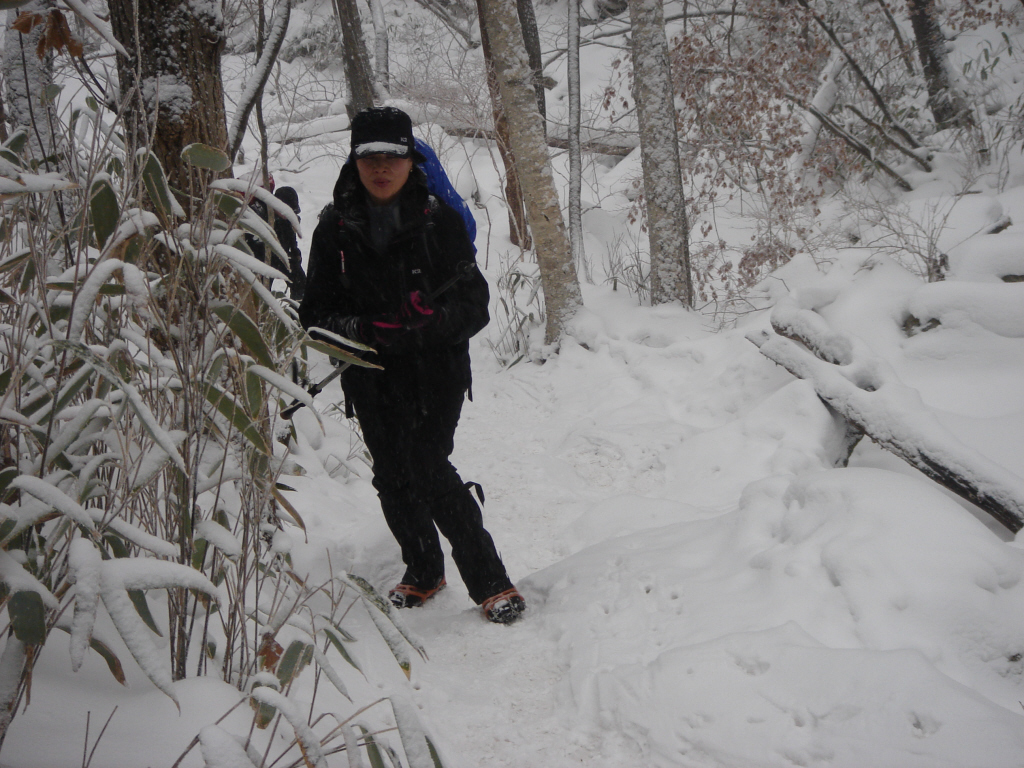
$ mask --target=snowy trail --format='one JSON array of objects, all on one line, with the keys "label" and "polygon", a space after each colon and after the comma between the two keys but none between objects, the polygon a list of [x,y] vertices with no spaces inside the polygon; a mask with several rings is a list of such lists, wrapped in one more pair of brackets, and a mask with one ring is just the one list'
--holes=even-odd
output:
[{"label": "snowy trail", "polygon": [[[591,352],[569,343],[558,359],[543,366],[521,365],[502,372],[484,348],[475,349],[474,401],[465,405],[452,459],[465,478],[480,481],[486,489],[485,520],[513,577],[531,604],[525,619],[509,628],[489,626],[470,603],[449,558],[449,589],[424,609],[402,614],[406,623],[425,642],[431,660],[417,666],[412,677],[423,716],[447,742],[453,767],[490,766],[514,768],[581,766],[616,768],[644,763],[639,748],[613,731],[600,734],[580,721],[569,682],[563,616],[545,617],[544,595],[532,584],[530,576],[567,558],[592,540],[573,526],[583,514],[612,498],[622,504],[612,516],[633,518],[622,531],[642,526],[645,514],[657,522],[658,496],[666,484],[664,457],[688,435],[735,418],[743,390],[707,391],[708,383],[724,372],[733,380],[739,370],[763,365],[755,354],[737,364],[734,354],[747,348],[737,336],[736,348],[719,349],[708,358],[685,342],[686,350],[674,354],[652,348],[645,362],[635,344],[622,343],[616,351]],[[658,411],[666,415],[658,423],[650,419]],[[696,517],[710,513],[693,508]],[[704,336],[694,326],[691,335]]]}]

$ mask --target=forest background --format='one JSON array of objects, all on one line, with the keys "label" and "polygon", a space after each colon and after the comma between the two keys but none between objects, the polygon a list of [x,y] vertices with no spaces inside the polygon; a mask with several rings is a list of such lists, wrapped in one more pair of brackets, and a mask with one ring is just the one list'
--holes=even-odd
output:
[{"label": "forest background", "polygon": [[[9,15],[3,50],[0,265],[0,559],[4,638],[0,661],[0,763],[15,765],[717,765],[1020,765],[1024,735],[1018,704],[1024,642],[1024,560],[1013,536],[1024,521],[1021,285],[1021,2],[775,0],[588,2],[268,0],[0,0]],[[437,151],[478,221],[477,256],[492,288],[492,324],[473,343],[477,398],[492,407],[466,407],[464,461],[489,486],[488,521],[532,607],[521,625],[488,635],[456,585],[434,607],[400,617],[381,598],[399,569],[374,501],[357,429],[343,418],[336,382],[313,400],[306,389],[361,350],[314,343],[299,327],[283,276],[252,255],[253,238],[279,250],[272,227],[246,204],[255,197],[296,228],[303,250],[346,153],[349,116],[375,102],[401,105]],[[303,222],[269,192],[271,178],[299,189]]]}]

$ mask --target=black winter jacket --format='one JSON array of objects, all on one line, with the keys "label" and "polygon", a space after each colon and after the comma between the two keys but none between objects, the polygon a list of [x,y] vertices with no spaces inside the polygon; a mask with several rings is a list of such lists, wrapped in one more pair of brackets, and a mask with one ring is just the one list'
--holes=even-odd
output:
[{"label": "black winter jacket", "polygon": [[333,316],[341,318],[395,313],[414,289],[429,294],[456,274],[462,261],[473,265],[466,275],[433,302],[442,318],[422,329],[405,331],[394,343],[380,347],[366,359],[383,366],[384,371],[352,366],[342,374],[342,384],[348,401],[369,406],[381,399],[399,397],[416,402],[430,401],[437,393],[465,391],[471,384],[468,340],[488,323],[488,284],[475,265],[474,250],[458,212],[428,193],[424,175],[415,167],[400,195],[400,224],[385,252],[379,254],[370,241],[367,195],[359,180],[353,161],[343,166],[334,190],[334,202],[323,210],[312,238],[307,272],[306,291],[298,313],[303,327],[329,327]]}]

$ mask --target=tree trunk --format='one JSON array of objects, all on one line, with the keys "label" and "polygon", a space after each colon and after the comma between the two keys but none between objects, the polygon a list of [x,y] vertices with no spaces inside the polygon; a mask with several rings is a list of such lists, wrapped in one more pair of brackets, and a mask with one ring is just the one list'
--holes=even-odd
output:
[{"label": "tree trunk", "polygon": [[374,72],[376,89],[382,100],[386,98],[390,90],[389,47],[389,41],[386,20],[381,0],[369,0],[374,31]]},{"label": "tree trunk", "polygon": [[628,0],[632,31],[632,53],[634,73],[634,93],[639,121],[647,221],[650,243],[650,284],[652,305],[680,300],[687,307],[693,306],[687,219],[683,192],[667,44],[661,0]]},{"label": "tree trunk", "polygon": [[[579,0],[568,0],[568,82],[569,116],[568,134],[570,169],[568,196],[568,210],[570,241],[573,261],[578,273],[584,266],[584,255],[581,202],[582,182],[582,161],[580,141],[581,118],[579,45],[580,41],[580,29]],[[584,269],[585,277],[590,278]]]},{"label": "tree trunk", "polygon": [[974,124],[969,108],[961,96],[956,92],[946,59],[945,41],[936,17],[934,0],[907,0],[908,13],[914,33],[928,91],[928,105],[932,113],[938,130],[943,130],[952,127],[971,128]]},{"label": "tree trunk", "polygon": [[537,98],[539,113],[543,119],[546,131],[546,98],[543,83],[543,64],[540,38],[535,11],[532,0],[517,0],[517,13],[522,27],[525,46],[532,75],[532,82]]},{"label": "tree trunk", "polygon": [[108,0],[113,35],[129,53],[131,60],[117,57],[122,100],[126,100],[128,123],[136,133],[131,142],[137,147],[148,146],[163,166],[169,181],[186,211],[190,210],[192,196],[205,192],[209,174],[193,168],[182,159],[181,152],[186,145],[199,142],[227,151],[227,131],[220,58],[224,45],[223,20],[219,12],[202,4],[161,0]]},{"label": "tree trunk", "polygon": [[481,20],[490,41],[495,72],[499,86],[504,114],[509,123],[511,140],[524,190],[530,226],[533,234],[544,293],[547,314],[545,340],[547,344],[556,344],[582,302],[549,159],[543,122],[538,110],[520,24],[513,0],[485,0]]},{"label": "tree trunk", "polygon": [[491,99],[495,139],[505,170],[505,198],[508,208],[510,241],[526,251],[533,246],[527,223],[526,209],[511,143],[508,124],[504,114],[498,81],[495,71],[488,33],[483,22],[484,15],[483,4],[484,0],[477,0],[478,13],[480,21],[481,45],[486,63],[488,88]]},{"label": "tree trunk", "polygon": [[259,29],[257,45],[257,58],[252,78],[244,87],[228,136],[228,156],[234,158],[242,143],[250,114],[261,102],[265,86],[282,46],[290,19],[292,0],[284,0],[278,4],[269,36],[264,40],[264,18],[261,5],[259,19]]},{"label": "tree trunk", "polygon": [[333,0],[342,35],[342,42],[344,53],[344,65],[349,94],[346,110],[350,119],[363,110],[373,107],[375,103],[375,96],[369,58],[364,41],[360,16],[356,0]]}]

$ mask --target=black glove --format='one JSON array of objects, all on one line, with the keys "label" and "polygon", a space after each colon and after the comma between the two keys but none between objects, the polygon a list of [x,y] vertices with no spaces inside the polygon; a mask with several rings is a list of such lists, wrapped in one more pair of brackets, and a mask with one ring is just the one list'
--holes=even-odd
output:
[{"label": "black glove", "polygon": [[421,329],[434,322],[439,318],[439,312],[431,304],[427,296],[418,290],[410,293],[397,314],[397,319],[407,329]]}]

